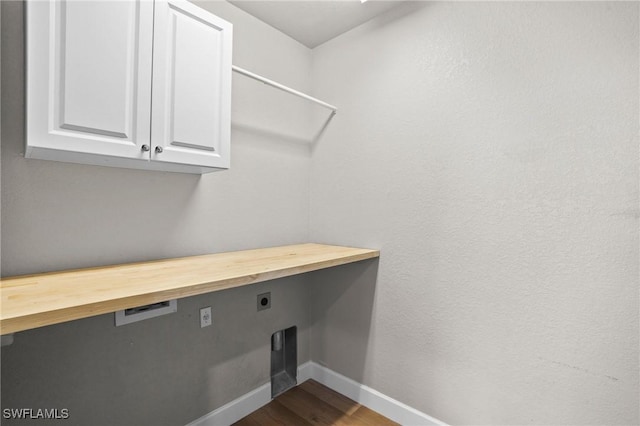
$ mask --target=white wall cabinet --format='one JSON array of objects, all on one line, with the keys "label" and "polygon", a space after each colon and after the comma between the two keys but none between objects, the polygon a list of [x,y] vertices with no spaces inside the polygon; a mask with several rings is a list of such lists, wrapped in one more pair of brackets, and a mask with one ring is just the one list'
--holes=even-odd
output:
[{"label": "white wall cabinet", "polygon": [[232,28],[231,24],[184,0],[70,1],[32,1],[27,2],[27,124],[26,157],[79,163],[193,173],[203,173],[229,167]]}]

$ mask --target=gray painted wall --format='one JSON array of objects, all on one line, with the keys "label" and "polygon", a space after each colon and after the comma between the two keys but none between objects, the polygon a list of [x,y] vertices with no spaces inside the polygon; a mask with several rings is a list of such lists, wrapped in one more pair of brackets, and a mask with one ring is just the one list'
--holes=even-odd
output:
[{"label": "gray painted wall", "polygon": [[[333,270],[315,275],[311,359],[450,424],[639,424],[638,400],[638,259],[639,3],[543,2],[411,2],[313,50],[314,94],[341,108],[314,152],[311,193],[311,239],[320,242],[381,248],[377,286],[358,281],[357,292],[323,284],[344,277]],[[368,279],[351,270],[352,280]]]},{"label": "gray painted wall", "polygon": [[[230,170],[202,175],[175,174],[99,167],[24,159],[24,68],[22,2],[3,2],[3,58],[6,62],[3,78],[3,113],[2,164],[3,180],[2,195],[4,207],[2,214],[3,275],[7,276],[87,266],[91,266],[302,242],[308,238],[308,208],[310,149],[301,141],[315,136],[308,127],[309,111],[304,101],[276,91],[243,76],[233,75],[232,120],[232,166]],[[310,87],[310,50],[226,2],[214,1],[199,4],[234,23],[234,63],[305,91]]]},{"label": "gray painted wall", "polygon": [[[67,408],[71,417],[62,423],[73,425],[133,425],[138,426],[183,425],[268,382],[270,375],[270,336],[274,331],[298,325],[298,355],[300,364],[309,360],[308,341],[308,287],[304,275],[180,300],[177,313],[115,328],[113,313],[17,333],[13,345],[2,348],[2,408]],[[256,313],[256,295],[269,290],[272,295],[272,309]],[[199,328],[199,308],[211,305],[214,325],[204,328]],[[1,424],[61,424],[60,420],[7,421],[3,419]]]},{"label": "gray painted wall", "polygon": [[[302,242],[308,240],[308,213],[310,152],[308,142],[314,135],[308,127],[309,112],[305,103],[240,76],[233,76],[232,151],[231,170],[200,176],[107,168],[24,159],[24,77],[23,3],[2,1],[2,268],[3,276]],[[177,313],[115,329],[112,314],[16,334],[14,345],[2,349],[2,408],[69,408],[71,418],[64,424],[85,425],[183,425],[269,381],[270,333],[297,324],[300,362],[308,360],[308,293],[303,276],[180,300]],[[234,24],[234,63],[302,90],[310,90],[310,50],[224,1],[199,4]],[[256,313],[256,294],[272,291],[272,310]],[[212,305],[214,326],[199,329],[198,309]]]},{"label": "gray painted wall", "polygon": [[[311,51],[223,2],[198,3],[235,23],[234,63],[333,102],[341,109],[318,144],[305,145],[319,130],[304,102],[234,76],[232,170],[196,177],[25,160],[21,156],[23,129],[22,5],[2,2],[2,269],[6,275],[290,243],[306,240],[382,248],[380,260],[180,301],[178,314],[115,329],[108,315],[17,334],[15,344],[2,350],[2,406],[70,406],[74,425],[100,417],[104,424],[180,424],[196,418],[267,381],[268,334],[295,323],[300,327],[300,362],[312,359],[451,424],[638,424],[638,4],[626,3],[409,3]],[[257,289],[274,291],[274,308],[264,316],[253,312]],[[197,309],[209,305],[214,309],[214,327],[200,330],[197,324]]]}]

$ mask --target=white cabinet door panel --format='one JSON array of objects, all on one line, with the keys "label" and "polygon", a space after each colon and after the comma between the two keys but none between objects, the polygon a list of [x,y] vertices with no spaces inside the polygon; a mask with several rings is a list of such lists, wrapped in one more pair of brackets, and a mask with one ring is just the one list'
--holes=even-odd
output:
[{"label": "white cabinet door panel", "polygon": [[[58,3],[60,15],[56,57],[60,62],[55,68],[56,88],[60,90],[55,96],[60,102],[58,122],[61,128],[84,131],[127,139],[131,139],[131,121],[132,109],[135,98],[132,93],[136,86],[135,81],[136,68],[134,64],[137,14],[135,9],[138,5],[132,2],[116,2],[112,3],[79,1]],[[113,19],[121,18],[121,25],[113,25]]]},{"label": "white cabinet door panel", "polygon": [[[175,0],[159,0],[155,4],[152,125],[152,160],[195,165],[206,167],[228,168],[229,164],[232,25],[185,1]],[[155,147],[159,147],[163,150],[159,153]]]},{"label": "white cabinet door panel", "polygon": [[150,143],[150,135],[153,3],[147,0],[129,1],[62,1],[51,2],[33,1],[27,2],[27,104],[28,114],[26,155],[44,159],[48,149],[128,158],[149,159],[149,152],[142,152],[141,145]]}]

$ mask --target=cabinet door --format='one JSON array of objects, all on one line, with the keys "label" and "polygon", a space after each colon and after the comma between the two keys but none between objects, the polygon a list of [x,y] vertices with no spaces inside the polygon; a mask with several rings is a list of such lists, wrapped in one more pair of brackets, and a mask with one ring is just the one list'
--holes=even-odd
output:
[{"label": "cabinet door", "polygon": [[231,24],[184,0],[156,0],[155,5],[152,116],[152,160],[163,162],[178,163],[207,167],[229,168],[232,28]]},{"label": "cabinet door", "polygon": [[153,18],[153,2],[146,0],[111,1],[107,0],[40,1],[32,0],[27,2],[27,136],[26,156],[67,161],[83,162],[83,155],[92,154],[103,156],[149,159],[151,154],[142,150],[142,145],[150,142],[150,125]]}]

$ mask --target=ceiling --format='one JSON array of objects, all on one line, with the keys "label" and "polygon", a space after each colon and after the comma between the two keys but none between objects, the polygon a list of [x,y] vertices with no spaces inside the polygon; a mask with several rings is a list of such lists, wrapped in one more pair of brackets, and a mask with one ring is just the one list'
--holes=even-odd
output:
[{"label": "ceiling", "polygon": [[392,1],[370,0],[363,3],[359,0],[317,0],[309,1],[303,0],[277,1],[261,0],[228,0],[234,5],[279,30],[310,48],[315,47],[347,31],[400,4],[399,0]]}]

